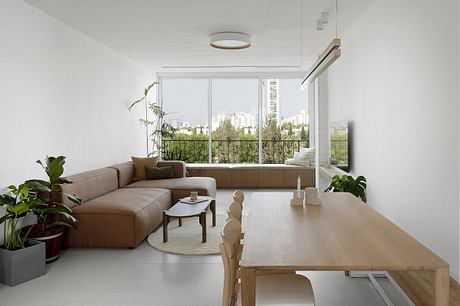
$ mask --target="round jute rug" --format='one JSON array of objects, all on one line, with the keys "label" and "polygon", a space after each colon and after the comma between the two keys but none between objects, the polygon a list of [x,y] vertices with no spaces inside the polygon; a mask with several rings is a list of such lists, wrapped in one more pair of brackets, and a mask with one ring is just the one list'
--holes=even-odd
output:
[{"label": "round jute rug", "polygon": [[154,232],[150,234],[147,241],[153,247],[161,251],[171,253],[183,255],[215,255],[220,254],[219,246],[222,242],[221,235],[221,230],[226,220],[226,215],[216,215],[216,226],[212,228],[212,217],[209,212],[207,215],[207,242],[202,244],[202,229],[199,223],[198,217],[186,218],[182,219],[182,226],[178,227],[178,220],[172,220],[168,225],[168,242],[164,243],[163,240],[163,230],[161,226]]}]

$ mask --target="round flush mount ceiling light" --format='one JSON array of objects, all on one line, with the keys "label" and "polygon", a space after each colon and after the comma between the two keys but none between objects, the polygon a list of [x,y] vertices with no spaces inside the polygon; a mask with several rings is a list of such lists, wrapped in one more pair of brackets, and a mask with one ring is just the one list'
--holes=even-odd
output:
[{"label": "round flush mount ceiling light", "polygon": [[251,46],[251,39],[250,35],[244,33],[234,32],[218,32],[220,33],[215,33],[210,36],[210,45],[215,48],[227,50],[236,50],[243,49],[247,48]]}]

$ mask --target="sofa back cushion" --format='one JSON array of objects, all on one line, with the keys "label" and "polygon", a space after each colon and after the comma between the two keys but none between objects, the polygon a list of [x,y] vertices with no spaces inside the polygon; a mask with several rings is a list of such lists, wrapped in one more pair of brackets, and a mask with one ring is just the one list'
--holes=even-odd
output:
[{"label": "sofa back cushion", "polygon": [[172,167],[147,167],[145,168],[146,180],[148,180],[167,179],[171,179],[175,178],[175,175]]},{"label": "sofa back cushion", "polygon": [[125,186],[134,182],[135,169],[134,166],[133,162],[129,161],[130,162],[126,162],[110,166],[109,168],[113,168],[117,171],[118,181],[118,187],[121,188]]},{"label": "sofa back cushion", "polygon": [[145,167],[149,166],[150,167],[156,167],[158,162],[158,157],[132,157],[132,161],[134,165],[135,172],[134,176],[134,180],[145,180]]},{"label": "sofa back cushion", "polygon": [[[63,192],[77,195],[81,198],[83,203],[118,189],[118,183],[117,170],[110,168],[102,168],[73,175],[66,177],[73,183],[62,185]],[[76,206],[75,204],[69,200],[64,195],[63,202],[70,207]]]}]

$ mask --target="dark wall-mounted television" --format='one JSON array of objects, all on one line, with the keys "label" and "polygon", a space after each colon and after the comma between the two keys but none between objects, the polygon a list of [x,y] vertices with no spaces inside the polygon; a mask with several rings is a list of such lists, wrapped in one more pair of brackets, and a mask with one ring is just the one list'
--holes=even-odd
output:
[{"label": "dark wall-mounted television", "polygon": [[329,140],[330,138],[330,164],[346,172],[350,172],[351,160],[350,152],[351,144],[351,131],[349,122],[344,120],[345,121],[339,121],[331,122],[330,125]]}]

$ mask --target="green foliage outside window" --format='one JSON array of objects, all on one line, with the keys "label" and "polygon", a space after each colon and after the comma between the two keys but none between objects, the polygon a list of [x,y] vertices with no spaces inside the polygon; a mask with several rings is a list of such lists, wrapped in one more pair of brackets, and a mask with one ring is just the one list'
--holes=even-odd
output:
[{"label": "green foliage outside window", "polygon": [[[258,129],[235,129],[230,120],[224,120],[216,130],[212,132],[212,142],[211,147],[213,163],[258,163],[259,142],[258,144],[259,133]],[[262,163],[283,163],[302,147],[309,147],[308,127],[301,125],[296,126],[291,123],[285,123],[280,126],[274,118],[267,118],[263,125],[262,134]],[[166,160],[182,160],[188,163],[208,163],[208,135],[204,133],[208,130],[202,127],[196,128],[187,128],[187,134],[177,132],[169,137],[163,137],[163,158]]]}]

